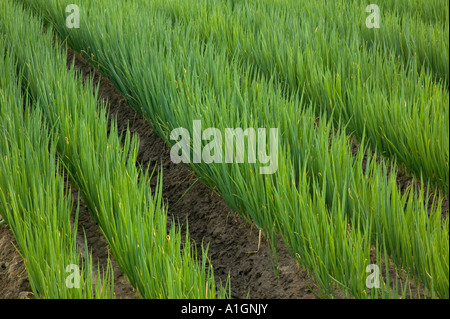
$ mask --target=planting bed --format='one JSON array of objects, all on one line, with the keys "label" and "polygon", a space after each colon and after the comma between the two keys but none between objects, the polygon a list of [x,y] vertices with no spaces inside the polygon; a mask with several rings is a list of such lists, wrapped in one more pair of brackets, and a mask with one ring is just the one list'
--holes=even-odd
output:
[{"label": "planting bed", "polygon": [[[449,160],[448,19],[448,2],[433,0],[426,9],[420,0],[406,7],[389,0],[381,5],[383,27],[379,29],[367,27],[364,1],[313,2],[286,0],[236,1],[200,0],[194,4],[187,0],[147,1],[79,0],[80,12],[67,0],[6,0],[0,4],[0,188],[0,232],[0,298],[344,298],[448,298],[449,273],[448,166]],[[214,144],[231,129],[257,133],[258,162],[249,160],[257,137],[238,142],[233,163],[218,156],[234,149],[234,142]],[[174,164],[173,144],[194,155],[188,165]],[[76,290],[67,279],[67,266],[81,271]],[[68,27],[67,8],[75,10],[75,21],[81,11],[81,26]],[[368,281],[370,269],[381,273],[375,287]],[[196,129],[194,123],[211,129],[210,141]],[[269,152],[271,170],[263,174],[263,156]],[[270,130],[270,137],[258,138]],[[249,157],[244,163],[236,156]]]}]

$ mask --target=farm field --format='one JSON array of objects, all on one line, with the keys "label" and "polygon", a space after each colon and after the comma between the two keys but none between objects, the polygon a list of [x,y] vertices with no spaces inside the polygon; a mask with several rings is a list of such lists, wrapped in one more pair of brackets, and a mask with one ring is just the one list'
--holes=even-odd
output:
[{"label": "farm field", "polygon": [[179,299],[228,298],[449,298],[449,224],[448,220],[449,148],[449,5],[447,1],[379,1],[380,28],[369,27],[366,1],[321,1],[265,0],[261,1],[173,0],[162,1],[3,0],[0,7],[0,298],[116,298]]}]

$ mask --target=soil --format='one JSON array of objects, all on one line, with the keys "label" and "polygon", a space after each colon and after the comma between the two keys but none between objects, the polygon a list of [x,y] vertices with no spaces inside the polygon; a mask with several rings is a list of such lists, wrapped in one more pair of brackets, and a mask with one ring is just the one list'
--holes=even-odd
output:
[{"label": "soil", "polygon": [[32,298],[31,289],[28,280],[28,278],[23,260],[16,249],[17,245],[15,241],[11,230],[5,224],[0,226],[0,299],[25,299]]}]

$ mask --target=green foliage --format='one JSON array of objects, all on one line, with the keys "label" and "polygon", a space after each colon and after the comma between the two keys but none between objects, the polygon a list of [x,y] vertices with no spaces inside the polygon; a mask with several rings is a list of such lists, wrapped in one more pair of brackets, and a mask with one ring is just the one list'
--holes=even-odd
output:
[{"label": "green foliage", "polygon": [[[60,161],[55,161],[57,137],[51,129],[43,123],[43,116],[39,109],[31,110],[29,100],[22,93],[20,87],[21,81],[16,72],[19,68],[6,44],[4,38],[0,36],[0,189],[0,212],[13,233],[21,254],[24,259],[30,285],[36,298],[113,298],[112,268],[109,262],[107,270],[94,272],[91,255],[85,249],[83,260],[76,242],[77,224],[77,215],[72,227],[71,222],[72,202],[64,187],[64,181]],[[66,268],[74,264],[79,271],[79,287],[69,287],[66,282],[71,274]]]},{"label": "green foliage", "polygon": [[[169,134],[173,128],[184,127],[192,133],[192,121],[201,119],[203,127],[230,128],[280,128],[278,171],[272,175],[259,175],[260,164],[191,163],[192,167],[205,182],[222,194],[229,206],[263,230],[273,244],[278,233],[302,266],[314,273],[323,295],[332,297],[336,286],[355,298],[404,298],[409,286],[401,287],[398,278],[390,278],[387,270],[380,290],[366,288],[366,266],[375,262],[382,270],[391,258],[398,272],[404,271],[419,284],[423,284],[429,297],[448,298],[448,216],[442,222],[441,195],[431,198],[423,189],[437,184],[444,192],[448,191],[448,39],[448,15],[439,9],[449,7],[442,1],[433,1],[434,10],[415,11],[407,4],[405,14],[400,12],[401,6],[392,1],[386,2],[383,26],[378,33],[365,27],[365,4],[359,1],[348,2],[264,1],[170,1],[93,1],[80,0],[81,24],[79,29],[65,28],[65,7],[70,1],[23,0],[31,7],[37,10],[73,48],[80,52],[114,82],[131,104],[151,122],[157,132],[170,144]],[[418,190],[408,189],[403,193],[396,183],[396,160],[415,173],[421,184]],[[355,134],[362,147],[353,155],[350,134]],[[383,156],[376,162],[370,146]]]}]

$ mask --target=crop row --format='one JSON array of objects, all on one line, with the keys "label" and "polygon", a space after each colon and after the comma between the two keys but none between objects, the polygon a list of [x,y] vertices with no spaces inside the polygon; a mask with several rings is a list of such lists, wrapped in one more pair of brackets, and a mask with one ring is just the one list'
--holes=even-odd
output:
[{"label": "crop row", "polygon": [[[14,234],[20,252],[24,259],[30,285],[35,296],[39,298],[111,298],[113,294],[112,275],[109,261],[107,270],[101,273],[98,269],[96,282],[92,264],[92,256],[86,252],[83,262],[76,242],[77,217],[72,228],[71,224],[72,202],[65,191],[61,162],[56,160],[56,136],[48,126],[42,125],[43,115],[39,109],[32,110],[28,99],[21,93],[21,80],[17,75],[18,66],[3,37],[0,37],[0,192],[0,213]],[[79,289],[71,289],[70,285],[78,285]],[[69,277],[71,271],[74,275],[73,279]]]}]

